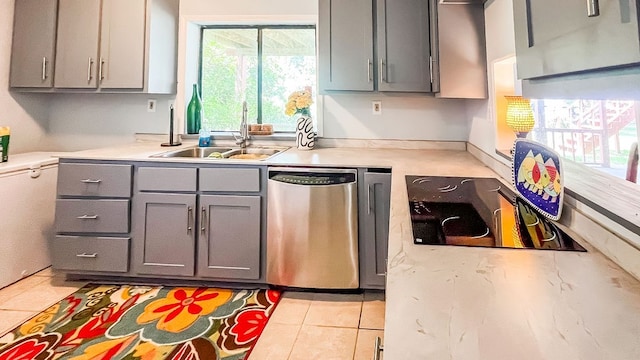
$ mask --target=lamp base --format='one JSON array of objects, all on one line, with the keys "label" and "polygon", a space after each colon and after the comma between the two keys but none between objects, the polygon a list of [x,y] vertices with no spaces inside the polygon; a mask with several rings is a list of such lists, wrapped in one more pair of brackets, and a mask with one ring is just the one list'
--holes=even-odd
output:
[{"label": "lamp base", "polygon": [[515,133],[518,138],[526,138],[528,134],[528,132],[517,132]]}]

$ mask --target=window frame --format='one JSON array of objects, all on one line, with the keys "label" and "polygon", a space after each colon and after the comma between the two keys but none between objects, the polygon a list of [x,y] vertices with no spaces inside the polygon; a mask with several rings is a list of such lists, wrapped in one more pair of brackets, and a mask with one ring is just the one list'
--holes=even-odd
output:
[{"label": "window frame", "polygon": [[[262,97],[263,93],[263,30],[268,29],[314,29],[314,38],[317,39],[317,26],[314,24],[268,24],[254,25],[240,24],[218,25],[213,25],[201,25],[200,30],[198,62],[198,86],[201,98],[203,98],[202,88],[203,68],[203,51],[204,31],[212,29],[253,29],[257,30],[257,72],[258,76],[257,83],[257,113],[256,124],[263,124],[262,113],[263,101]],[[315,54],[317,60],[318,54],[317,40],[314,44]],[[282,133],[295,133],[295,128],[290,131],[276,131]],[[316,67],[316,78],[317,76],[317,65]],[[213,130],[217,132],[218,130]]]}]

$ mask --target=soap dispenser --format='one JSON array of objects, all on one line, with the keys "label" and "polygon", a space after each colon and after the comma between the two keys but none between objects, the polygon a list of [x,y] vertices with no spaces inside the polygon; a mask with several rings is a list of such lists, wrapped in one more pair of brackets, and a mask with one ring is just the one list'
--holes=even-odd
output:
[{"label": "soap dispenser", "polygon": [[199,131],[199,147],[209,147],[211,143],[211,136],[210,132],[203,128],[202,127]]}]

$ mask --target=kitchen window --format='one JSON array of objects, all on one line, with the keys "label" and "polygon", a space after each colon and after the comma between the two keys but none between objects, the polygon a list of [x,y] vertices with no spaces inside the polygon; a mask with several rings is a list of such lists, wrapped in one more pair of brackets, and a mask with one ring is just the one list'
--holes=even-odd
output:
[{"label": "kitchen window", "polygon": [[316,44],[315,25],[275,25],[273,26],[206,26],[202,28],[202,38],[200,64],[200,85],[204,111],[203,126],[212,131],[238,131],[241,122],[242,102],[247,101],[249,123],[272,124],[275,132],[295,132],[296,117],[285,115],[284,110],[289,95],[294,91],[311,86],[315,104],[311,107],[311,116],[316,119],[315,96],[316,92]]},{"label": "kitchen window", "polygon": [[634,101],[614,100],[563,100],[540,99],[531,101],[536,121],[530,137],[534,140],[548,145],[565,158],[600,170],[620,178],[625,178],[629,152],[633,143],[638,141],[638,133],[640,118],[638,103]]}]

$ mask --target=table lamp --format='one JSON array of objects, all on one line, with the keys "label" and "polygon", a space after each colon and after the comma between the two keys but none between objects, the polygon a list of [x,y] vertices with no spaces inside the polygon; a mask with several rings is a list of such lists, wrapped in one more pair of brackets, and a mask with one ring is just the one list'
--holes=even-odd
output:
[{"label": "table lamp", "polygon": [[516,134],[518,138],[526,138],[528,132],[532,130],[535,123],[532,109],[530,104],[530,100],[519,96],[505,96],[507,102],[506,123]]}]

